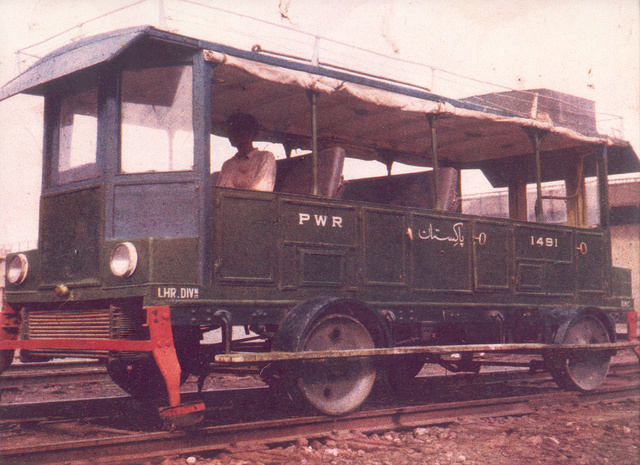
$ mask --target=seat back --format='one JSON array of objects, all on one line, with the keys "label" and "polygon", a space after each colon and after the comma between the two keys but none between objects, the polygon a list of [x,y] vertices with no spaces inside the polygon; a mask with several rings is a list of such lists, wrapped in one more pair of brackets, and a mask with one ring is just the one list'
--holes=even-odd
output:
[{"label": "seat back", "polygon": [[[434,201],[433,170],[414,173],[349,180],[344,182],[339,194],[339,198],[344,199],[399,206],[416,207],[430,209],[435,208]],[[440,168],[439,197],[443,211],[457,211],[457,172],[450,168]]]},{"label": "seat back", "polygon": [[[274,191],[286,193],[310,195],[312,190],[312,154],[308,154],[300,156],[277,160],[276,178]],[[345,150],[339,147],[334,147],[318,152],[318,185],[319,195],[328,198],[335,198],[341,183],[345,156]]]}]

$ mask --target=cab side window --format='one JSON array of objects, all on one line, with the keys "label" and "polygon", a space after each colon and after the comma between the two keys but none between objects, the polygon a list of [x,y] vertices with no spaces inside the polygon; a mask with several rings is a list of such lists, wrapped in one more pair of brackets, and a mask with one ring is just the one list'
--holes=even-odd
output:
[{"label": "cab side window", "polygon": [[99,175],[96,163],[97,135],[98,129],[97,106],[97,90],[94,88],[81,93],[62,98],[60,102],[59,125],[59,138],[57,170],[58,174],[58,184],[64,184],[92,178]]}]

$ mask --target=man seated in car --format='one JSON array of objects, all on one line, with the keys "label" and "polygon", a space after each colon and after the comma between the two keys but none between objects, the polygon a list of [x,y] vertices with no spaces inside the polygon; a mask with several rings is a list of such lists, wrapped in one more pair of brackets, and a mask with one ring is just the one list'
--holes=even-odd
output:
[{"label": "man seated in car", "polygon": [[273,191],[275,181],[276,169],[275,157],[270,151],[262,151],[254,147],[253,143],[259,132],[259,123],[252,115],[241,113],[235,113],[227,119],[227,135],[230,142],[238,151],[233,157],[225,161],[217,181],[217,186],[250,190]]}]

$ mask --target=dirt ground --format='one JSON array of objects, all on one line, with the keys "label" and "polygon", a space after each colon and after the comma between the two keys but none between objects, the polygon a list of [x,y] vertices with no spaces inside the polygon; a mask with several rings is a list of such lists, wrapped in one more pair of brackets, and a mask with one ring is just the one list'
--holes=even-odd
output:
[{"label": "dirt ground", "polygon": [[504,417],[457,421],[449,424],[376,435],[353,433],[312,440],[301,438],[296,443],[269,447],[263,446],[249,450],[240,447],[209,457],[198,456],[167,458],[161,465],[196,465],[302,464],[306,465],[327,464],[397,465],[410,464],[441,465],[457,464],[472,465],[522,465],[545,464],[578,465],[608,464],[613,465],[640,465],[640,403],[635,400],[631,401],[580,405],[540,405],[533,414],[519,417]]}]

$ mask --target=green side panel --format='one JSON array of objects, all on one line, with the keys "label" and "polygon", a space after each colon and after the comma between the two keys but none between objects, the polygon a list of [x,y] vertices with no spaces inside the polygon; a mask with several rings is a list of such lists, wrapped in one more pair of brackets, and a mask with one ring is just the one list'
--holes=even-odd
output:
[{"label": "green side panel", "polygon": [[341,287],[353,284],[356,264],[357,217],[355,208],[336,205],[332,203],[320,203],[314,200],[289,199],[285,198],[280,201],[279,209],[282,239],[282,248],[280,264],[280,288],[285,289],[294,289],[301,286],[306,287],[328,286]]},{"label": "green side panel", "polygon": [[364,209],[364,227],[365,280],[367,284],[403,285],[407,282],[407,275],[405,261],[405,244],[408,239],[406,235],[405,216],[401,213],[370,209]]},{"label": "green side panel", "polygon": [[474,271],[475,289],[480,290],[508,290],[510,286],[512,246],[512,241],[508,225],[486,221],[477,220],[474,224],[474,236],[473,245],[475,265]]},{"label": "green side panel", "polygon": [[543,285],[544,281],[544,263],[525,263],[519,262],[517,269],[517,277],[518,289],[519,291],[542,292],[544,287]]},{"label": "green side panel", "polygon": [[557,229],[541,226],[516,226],[515,234],[516,259],[524,259],[550,261],[557,261],[570,262],[572,259],[572,231],[564,229]]},{"label": "green side panel", "polygon": [[612,267],[611,284],[612,295],[627,298],[632,298],[632,275],[630,269],[621,268],[617,267]]},{"label": "green side panel", "polygon": [[102,235],[103,216],[102,189],[99,185],[89,188],[42,197],[41,201],[40,232],[41,265],[43,284],[75,283],[98,282],[99,274],[99,252]]},{"label": "green side panel", "polygon": [[214,257],[214,269],[218,280],[225,281],[252,282],[272,282],[274,278],[274,250],[277,224],[274,209],[274,204],[272,196],[265,196],[246,194],[241,191],[226,190],[217,199],[216,213],[214,217],[217,235],[213,251]]},{"label": "green side panel", "polygon": [[602,233],[598,233],[576,232],[576,247],[578,286],[578,291],[584,291],[603,292],[605,284],[604,274],[605,262],[605,256],[604,251],[605,243],[604,238]]},{"label": "green side panel", "polygon": [[150,278],[151,282],[164,283],[183,283],[194,284],[198,283],[199,269],[200,259],[199,261],[198,239],[194,238],[151,238],[149,240],[151,255],[151,261]]},{"label": "green side panel", "polygon": [[344,283],[344,254],[339,251],[323,250],[315,250],[313,249],[307,250],[300,248],[300,268],[302,272],[302,284],[334,284],[338,285]]},{"label": "green side panel", "polygon": [[138,255],[138,262],[135,272],[128,278],[118,278],[109,271],[109,257],[112,250],[121,241],[117,240],[106,241],[103,245],[101,256],[104,275],[103,282],[104,286],[123,286],[140,285],[148,283],[187,284],[199,284],[199,240],[195,238],[144,238],[130,240],[135,245]]},{"label": "green side panel", "polygon": [[574,295],[576,286],[573,255],[573,231],[563,228],[556,228],[539,225],[515,226],[516,289],[521,293],[542,293],[550,295]]},{"label": "green side panel", "polygon": [[574,263],[570,263],[554,262],[546,264],[545,282],[544,284],[547,294],[570,295],[575,293]]},{"label": "green side panel", "polygon": [[357,238],[356,233],[356,217],[355,208],[311,201],[285,199],[280,202],[280,213],[282,224],[282,232],[285,243],[338,245],[343,246],[355,246]]},{"label": "green side panel", "polygon": [[414,215],[412,226],[413,239],[412,244],[412,254],[413,288],[420,290],[442,290],[471,291],[471,229],[468,224],[457,219],[418,215]]}]

